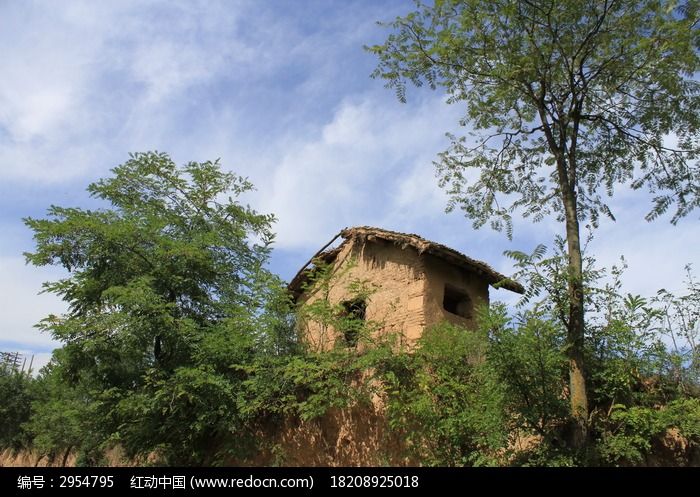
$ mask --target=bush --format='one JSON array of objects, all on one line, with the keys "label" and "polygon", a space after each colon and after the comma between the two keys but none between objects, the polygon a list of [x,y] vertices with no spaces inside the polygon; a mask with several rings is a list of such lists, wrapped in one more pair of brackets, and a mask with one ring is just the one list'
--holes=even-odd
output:
[{"label": "bush", "polygon": [[481,333],[444,323],[425,331],[415,351],[396,354],[384,366],[383,378],[385,382],[388,401],[387,412],[390,426],[404,438],[411,456],[423,464],[444,466],[493,465],[498,463],[497,449],[506,443],[505,420],[505,392],[493,370],[484,361],[488,347],[487,337]]},{"label": "bush", "polygon": [[694,398],[683,398],[672,401],[665,406],[653,407],[634,406],[629,408],[622,405],[616,405],[606,421],[605,426],[597,447],[602,462],[610,464],[641,464],[645,462],[645,458],[652,453],[653,442],[662,438],[670,428],[678,429],[678,434],[686,440],[689,445],[689,449],[700,446],[700,399]]},{"label": "bush", "polygon": [[28,375],[10,370],[0,370],[0,409],[0,448],[10,448],[16,450],[28,446],[31,440],[23,425],[29,418],[31,414],[31,404],[36,395],[33,389],[33,379]]}]

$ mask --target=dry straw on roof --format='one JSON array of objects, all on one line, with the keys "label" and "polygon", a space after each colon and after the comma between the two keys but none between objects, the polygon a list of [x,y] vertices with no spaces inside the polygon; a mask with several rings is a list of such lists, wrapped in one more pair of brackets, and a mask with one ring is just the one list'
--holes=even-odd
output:
[{"label": "dry straw on roof", "polygon": [[[426,253],[443,260],[453,265],[475,273],[483,277],[494,287],[507,289],[520,294],[524,293],[523,286],[491,268],[488,264],[471,258],[459,252],[444,245],[427,240],[417,235],[396,232],[372,227],[363,226],[343,229],[308,262],[302,267],[289,284],[290,290],[297,296],[301,293],[303,284],[309,275],[308,265],[318,259],[328,264],[333,262],[343,246],[353,240],[363,241],[370,241],[381,240],[393,243],[404,249],[411,246],[420,254]],[[340,246],[330,250],[324,250],[340,236],[345,240]]]}]

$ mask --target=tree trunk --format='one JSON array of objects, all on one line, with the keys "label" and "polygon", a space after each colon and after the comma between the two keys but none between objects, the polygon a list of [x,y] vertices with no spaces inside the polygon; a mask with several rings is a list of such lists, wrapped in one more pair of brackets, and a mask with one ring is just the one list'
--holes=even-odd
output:
[{"label": "tree trunk", "polygon": [[61,465],[61,467],[66,467],[68,459],[71,453],[73,447],[71,444],[65,451]]},{"label": "tree trunk", "polygon": [[[566,352],[569,359],[569,379],[571,414],[574,421],[573,431],[570,442],[573,448],[581,448],[587,443],[588,427],[588,403],[584,365],[584,311],[583,288],[583,269],[577,206],[576,189],[577,179],[576,148],[578,128],[578,120],[573,120],[573,128],[570,135],[567,121],[560,119],[559,142],[555,138],[547,114],[545,99],[546,83],[542,83],[539,97],[536,101],[540,117],[549,148],[556,160],[557,175],[565,216],[568,258],[568,270],[567,279],[569,303]],[[567,158],[565,143],[568,136],[570,144]]]},{"label": "tree trunk", "polygon": [[567,186],[563,194],[566,222],[566,230],[568,254],[568,287],[569,305],[567,339],[567,353],[569,360],[569,376],[571,413],[575,423],[571,442],[573,447],[580,448],[585,445],[587,437],[588,403],[584,369],[584,311],[582,258],[579,227],[575,192]]}]

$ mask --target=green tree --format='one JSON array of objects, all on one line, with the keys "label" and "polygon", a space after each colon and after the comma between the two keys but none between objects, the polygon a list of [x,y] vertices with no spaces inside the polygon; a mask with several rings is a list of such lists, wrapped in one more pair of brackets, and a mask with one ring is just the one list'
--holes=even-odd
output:
[{"label": "green tree", "polygon": [[676,359],[673,368],[674,374],[688,393],[691,387],[700,385],[700,283],[694,278],[691,265],[687,265],[686,292],[681,295],[675,295],[664,289],[660,290],[652,302],[660,307],[657,317],[660,330],[671,341],[674,354]]},{"label": "green tree", "polygon": [[691,78],[700,69],[697,1],[644,0],[530,1],[438,0],[388,24],[394,31],[384,44],[369,48],[380,60],[373,76],[384,78],[404,101],[406,82],[445,88],[449,102],[466,106],[462,125],[471,124],[475,132],[472,138],[452,136],[452,146],[439,157],[438,168],[442,184],[452,197],[448,209],[460,207],[477,227],[489,222],[495,229],[505,228],[510,236],[512,215],[517,212],[536,221],[553,214],[565,225],[567,248],[568,311],[563,317],[568,333],[571,411],[579,426],[573,441],[578,446],[584,444],[588,409],[584,361],[584,296],[580,222],[588,220],[595,226],[601,214],[614,218],[603,197],[612,195],[615,185],[629,183],[635,189],[646,187],[656,196],[648,220],[658,217],[674,205],[673,224],[700,204],[700,169],[697,164],[700,96],[698,82]]},{"label": "green tree", "polygon": [[28,420],[31,413],[31,403],[34,397],[32,386],[33,380],[30,375],[8,369],[0,369],[0,396],[3,400],[0,404],[0,449],[10,448],[17,449],[27,446],[30,438],[21,425]]},{"label": "green tree", "polygon": [[36,251],[26,254],[27,261],[37,266],[55,264],[68,270],[68,278],[45,284],[45,291],[58,294],[70,305],[67,315],[45,318],[39,326],[65,344],[61,359],[61,374],[66,382],[79,383],[88,398],[91,417],[101,419],[102,442],[119,442],[131,456],[156,452],[167,462],[193,464],[214,462],[227,455],[232,446],[225,443],[245,425],[236,408],[236,396],[243,377],[236,364],[247,361],[256,350],[278,351],[285,346],[285,319],[275,320],[271,309],[282,310],[285,296],[281,282],[265,268],[273,236],[270,231],[271,215],[261,215],[234,199],[252,187],[245,179],[221,170],[218,162],[191,163],[179,167],[163,153],[138,153],[112,171],[113,175],[90,185],[87,190],[105,206],[95,210],[51,206],[48,219],[25,219],[26,224],[34,231]]},{"label": "green tree", "polygon": [[54,353],[51,361],[41,372],[34,385],[34,394],[31,417],[24,427],[31,438],[32,448],[51,462],[60,462],[61,466],[66,466],[69,456],[75,452],[80,456],[79,461],[90,462],[90,458],[99,459],[93,452],[99,445],[101,419],[95,413],[96,405],[92,402],[90,393],[83,382],[71,381],[62,374],[67,361],[66,350],[58,348]]}]

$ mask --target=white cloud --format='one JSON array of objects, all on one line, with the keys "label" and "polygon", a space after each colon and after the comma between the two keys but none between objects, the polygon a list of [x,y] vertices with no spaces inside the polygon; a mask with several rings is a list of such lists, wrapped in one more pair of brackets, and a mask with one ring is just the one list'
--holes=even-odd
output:
[{"label": "white cloud", "polygon": [[[7,22],[0,31],[0,44],[8,48],[0,59],[0,135],[0,175],[8,181],[65,182],[97,167],[100,171],[113,164],[113,155],[105,157],[105,147],[121,158],[146,131],[163,130],[163,117],[179,110],[172,100],[194,87],[219,79],[225,74],[235,74],[234,68],[244,65],[243,78],[255,61],[254,51],[236,36],[239,13],[248,3],[207,5],[191,3],[95,2],[78,2],[33,4],[23,2],[0,4],[0,18]],[[163,143],[154,132],[146,141],[147,148]]]},{"label": "white cloud", "polygon": [[60,299],[50,294],[37,295],[42,289],[43,281],[55,280],[61,277],[59,271],[52,269],[37,268],[25,265],[24,260],[20,257],[0,256],[0,300],[3,304],[2,322],[0,326],[0,342],[7,342],[20,343],[35,350],[46,350],[60,345],[49,336],[39,331],[33,326],[50,313],[59,314],[66,311],[66,306]]},{"label": "white cloud", "polygon": [[[35,136],[49,131],[61,122],[71,104],[72,97],[69,89],[58,85],[52,85],[38,88],[34,92],[23,94],[5,94],[0,102],[9,123],[9,128],[13,138],[17,141],[27,141]],[[22,102],[21,108],[17,108],[16,102]]]},{"label": "white cloud", "polygon": [[446,145],[443,131],[455,121],[451,111],[436,98],[427,100],[418,106],[384,105],[376,97],[367,94],[362,98],[345,101],[338,107],[330,121],[312,136],[296,136],[288,142],[269,178],[258,181],[260,210],[275,213],[280,220],[276,226],[278,248],[312,248],[347,225],[405,222],[405,212],[424,213],[443,209],[434,179],[425,181],[432,173],[431,158]]},{"label": "white cloud", "polygon": [[145,86],[144,104],[157,104],[199,84],[215,81],[224,76],[233,80],[249,77],[250,73],[262,70],[264,57],[240,37],[237,29],[241,15],[241,4],[200,4],[185,2],[168,5],[167,11],[156,18],[145,19],[136,12],[131,12],[127,19],[127,33],[119,32],[114,35],[119,45],[117,51],[120,56],[117,66],[126,70],[134,81]]},{"label": "white cloud", "polygon": [[[393,198],[394,211],[391,216],[400,216],[408,212],[412,215],[419,214],[433,216],[444,211],[448,198],[445,192],[439,187],[432,161],[421,158],[414,163],[412,168],[399,178]],[[417,210],[416,206],[421,206]]]},{"label": "white cloud", "polygon": [[[3,27],[0,36],[0,43],[13,49],[6,50],[0,62],[3,77],[0,81],[0,124],[6,129],[13,143],[25,143],[50,135],[74,120],[72,116],[80,106],[91,76],[91,65],[94,61],[105,36],[68,16],[64,10],[54,8],[49,4],[44,5],[39,15],[37,6],[33,9],[19,3],[3,4],[0,12],[5,20],[12,19],[12,23]],[[26,29],[29,24],[33,29]]]},{"label": "white cloud", "polygon": [[611,204],[617,221],[604,221],[597,232],[591,246],[591,250],[601,265],[609,266],[619,263],[619,259],[622,254],[627,262],[628,268],[623,277],[625,291],[644,296],[652,296],[661,288],[681,294],[685,288],[684,281],[685,273],[684,266],[689,263],[694,264],[696,275],[700,268],[700,232],[697,228],[697,218],[693,216],[683,219],[675,226],[668,223],[669,215],[650,222],[645,221],[644,216],[649,210],[651,203],[648,195],[640,191],[633,192],[625,188],[620,191],[619,199]]}]

